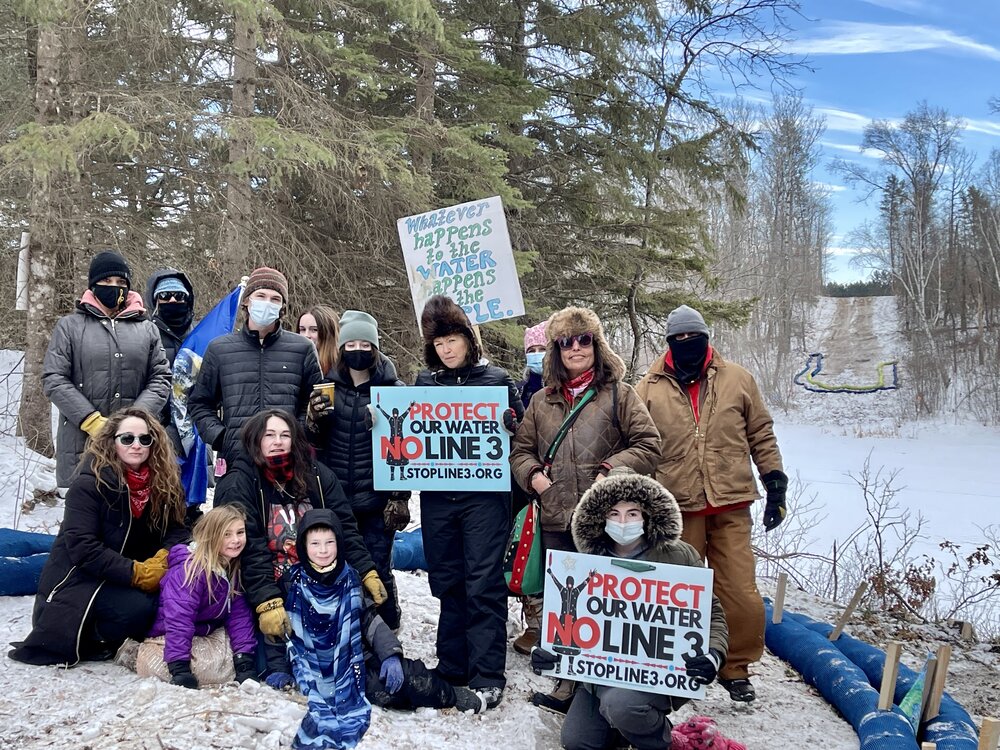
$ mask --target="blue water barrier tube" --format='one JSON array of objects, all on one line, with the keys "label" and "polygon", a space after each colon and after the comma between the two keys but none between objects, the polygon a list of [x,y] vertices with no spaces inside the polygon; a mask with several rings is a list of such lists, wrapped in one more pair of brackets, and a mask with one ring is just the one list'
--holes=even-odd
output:
[{"label": "blue water barrier tube", "polygon": [[428,567],[424,551],[421,528],[404,531],[397,531],[394,536],[391,564],[394,569],[407,571],[420,570],[426,571]]},{"label": "blue water barrier tube", "polygon": [[[924,741],[936,743],[938,750],[978,750],[978,730],[968,713],[949,693],[943,693],[939,715],[924,725]],[[866,674],[871,685],[880,686],[886,653],[877,648],[844,633],[832,644]],[[918,676],[918,673],[900,663],[893,702],[899,704]],[[813,620],[804,615],[785,611],[783,616],[799,623],[804,627],[819,634],[825,639],[833,629],[831,625]]]},{"label": "blue water barrier tube", "polygon": [[[882,390],[893,390],[899,388],[898,375],[898,365],[896,361],[879,362],[877,366],[877,377],[874,383],[866,385],[855,385],[847,384],[833,385],[817,379],[822,371],[824,362],[824,354],[818,352],[809,354],[804,368],[793,376],[793,382],[803,387],[807,390],[818,393],[847,393],[860,394],[871,393]],[[891,368],[891,380],[887,382],[885,371],[886,366]]]},{"label": "blue water barrier tube", "polygon": [[4,528],[0,528],[0,595],[9,596],[21,596],[36,594],[42,569],[48,557],[48,553],[55,539],[55,536]]},{"label": "blue water barrier tube", "polygon": [[771,603],[765,602],[767,628],[765,634],[766,644],[770,651],[796,668],[808,684],[816,687],[824,698],[840,712],[855,729],[859,737],[861,750],[917,750],[918,746],[908,720],[896,707],[891,711],[878,711],[878,692],[872,686],[866,674],[820,633],[808,628],[785,612],[781,623],[771,623]]}]

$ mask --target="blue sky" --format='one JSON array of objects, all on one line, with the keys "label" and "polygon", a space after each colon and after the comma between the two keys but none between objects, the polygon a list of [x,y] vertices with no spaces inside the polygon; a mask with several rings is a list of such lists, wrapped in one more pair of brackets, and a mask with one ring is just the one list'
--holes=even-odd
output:
[{"label": "blue sky", "polygon": [[899,120],[923,100],[967,121],[962,145],[976,153],[980,164],[994,147],[1000,149],[1000,115],[989,112],[989,98],[1000,95],[1000,0],[855,0],[802,0],[802,17],[790,17],[794,30],[788,51],[806,56],[811,71],[804,71],[791,82],[817,114],[825,116],[827,129],[822,141],[823,159],[814,179],[831,187],[834,212],[833,262],[830,277],[838,282],[862,277],[866,274],[848,268],[847,233],[875,214],[876,198],[868,205],[857,202],[861,195],[846,187],[842,179],[828,168],[833,157],[855,160],[869,167],[878,167],[878,158],[858,153],[864,126],[873,119]]}]

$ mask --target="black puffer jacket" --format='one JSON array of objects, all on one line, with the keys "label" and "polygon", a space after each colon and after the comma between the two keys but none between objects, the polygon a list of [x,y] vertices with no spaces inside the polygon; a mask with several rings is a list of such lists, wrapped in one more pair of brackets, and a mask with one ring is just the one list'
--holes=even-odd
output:
[{"label": "black puffer jacket", "polygon": [[[222,457],[231,462],[239,450],[239,431],[243,424],[260,411],[271,408],[283,409],[303,421],[312,388],[322,377],[315,348],[311,341],[300,335],[279,328],[260,341],[257,333],[246,327],[239,331],[213,340],[207,348],[196,383],[188,399],[188,408],[201,437],[206,443],[220,448]],[[224,430],[224,443],[220,446],[217,441]],[[221,406],[222,418],[218,413]]]},{"label": "black puffer jacket", "polygon": [[163,532],[151,526],[148,507],[138,519],[131,517],[128,488],[122,486],[111,469],[105,469],[104,479],[111,488],[99,486],[88,455],[81,464],[79,474],[69,488],[62,525],[41,574],[33,614],[33,631],[12,653],[12,658],[32,664],[75,664],[80,660],[79,647],[82,629],[96,592],[106,581],[119,586],[131,586],[134,560],[147,560],[159,551],[187,541],[189,534],[181,524],[172,524]]},{"label": "black puffer jacket", "polygon": [[316,441],[319,459],[336,473],[354,510],[370,512],[384,509],[389,493],[376,493],[373,488],[374,480],[371,433],[365,426],[366,407],[371,403],[371,386],[401,386],[405,384],[398,379],[395,365],[380,352],[374,375],[368,382],[355,386],[349,376],[345,378],[336,367],[327,374],[327,380],[336,383],[334,413],[318,420],[318,435]]},{"label": "black puffer jacket", "polygon": [[[246,516],[246,546],[241,558],[242,581],[250,604],[255,608],[262,603],[283,595],[275,580],[273,555],[268,546],[267,525],[271,506],[288,504],[292,500],[278,492],[273,484],[263,478],[260,471],[246,455],[240,454],[220,480],[215,493],[215,505],[235,504],[242,508]],[[360,534],[353,514],[336,475],[321,463],[313,464],[313,475],[307,480],[308,494],[307,500],[313,508],[328,508],[336,514],[344,533],[343,559],[363,576],[375,567]]]},{"label": "black puffer jacket", "polygon": [[[417,377],[414,386],[457,386],[470,387],[503,386],[507,388],[509,408],[514,409],[518,422],[524,416],[524,409],[517,384],[504,369],[490,364],[484,359],[474,365],[456,369],[422,370]],[[485,493],[453,492],[433,492],[423,491],[420,496],[425,500],[442,499],[453,501],[460,501],[468,497],[482,497]],[[502,495],[507,493],[490,493]]]}]

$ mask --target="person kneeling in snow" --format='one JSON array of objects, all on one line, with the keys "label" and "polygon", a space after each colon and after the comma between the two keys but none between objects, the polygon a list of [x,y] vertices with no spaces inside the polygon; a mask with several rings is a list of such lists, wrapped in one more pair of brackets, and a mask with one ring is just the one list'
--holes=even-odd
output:
[{"label": "person kneeling in snow", "polygon": [[296,542],[299,562],[290,569],[286,605],[292,628],[288,648],[293,674],[300,691],[307,697],[309,707],[293,744],[299,748],[354,748],[369,726],[371,704],[385,708],[409,709],[424,707],[482,711],[482,698],[466,688],[454,687],[428,670],[421,661],[404,658],[400,642],[376,612],[374,602],[363,594],[358,574],[337,554],[343,535],[337,515],[325,508],[307,511],[301,519]]},{"label": "person kneeling in snow", "polygon": [[[229,639],[235,676],[238,682],[258,678],[255,663],[256,638],[253,617],[241,586],[239,560],[246,543],[245,517],[240,506],[221,506],[213,509],[199,518],[193,528],[193,544],[172,546],[168,556],[169,568],[161,583],[161,595],[157,616],[149,636],[164,636],[163,658],[173,684],[196,689],[201,681],[220,682],[220,674],[199,674],[197,658],[192,668],[192,646],[195,636],[206,636],[218,627],[224,627]],[[207,663],[218,663],[218,659],[207,659]]]},{"label": "person kneeling in snow", "polygon": [[[595,483],[582,497],[572,519],[573,539],[578,552],[677,565],[704,566],[696,550],[680,539],[682,524],[680,511],[674,497],[656,481],[624,467],[617,467],[602,481]],[[667,716],[688,701],[684,698],[614,687],[580,683],[566,717],[561,734],[562,746],[568,750],[594,750],[615,747],[620,735],[637,750],[662,750],[671,746],[671,724]],[[713,681],[725,659],[728,647],[728,629],[720,602],[713,593],[708,653],[687,660],[687,674],[707,684]],[[532,652],[532,668],[539,674],[554,667],[560,657],[536,647]]]}]

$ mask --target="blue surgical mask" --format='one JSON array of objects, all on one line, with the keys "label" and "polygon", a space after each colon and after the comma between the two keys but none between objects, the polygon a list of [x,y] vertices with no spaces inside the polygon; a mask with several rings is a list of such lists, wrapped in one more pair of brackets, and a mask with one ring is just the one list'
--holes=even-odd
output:
[{"label": "blue surgical mask", "polygon": [[531,372],[537,374],[541,374],[543,369],[543,363],[545,352],[535,352],[527,353],[526,356],[527,369]]},{"label": "blue surgical mask", "polygon": [[263,300],[251,299],[249,303],[249,317],[257,326],[263,328],[269,326],[278,320],[282,307],[281,303],[275,303]]},{"label": "blue surgical mask", "polygon": [[609,537],[619,544],[628,544],[636,540],[643,535],[644,529],[644,524],[643,520],[623,523],[607,520],[605,530]]}]

